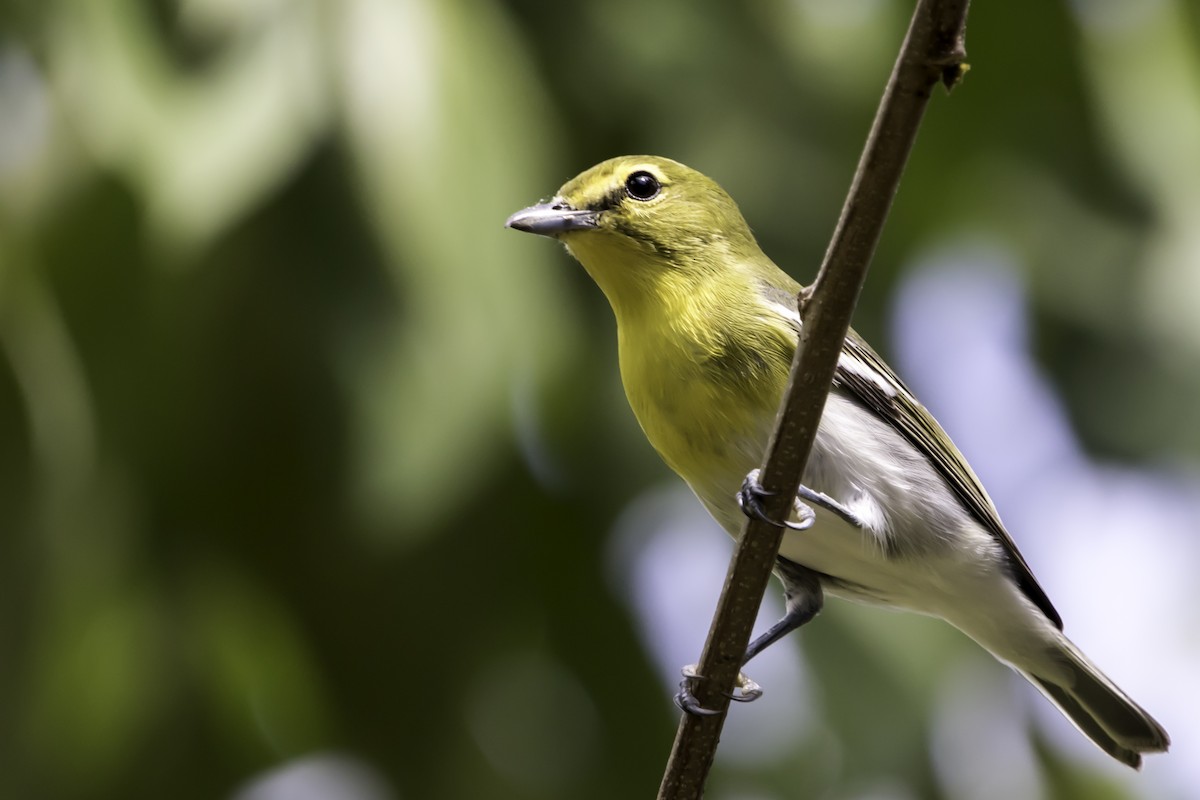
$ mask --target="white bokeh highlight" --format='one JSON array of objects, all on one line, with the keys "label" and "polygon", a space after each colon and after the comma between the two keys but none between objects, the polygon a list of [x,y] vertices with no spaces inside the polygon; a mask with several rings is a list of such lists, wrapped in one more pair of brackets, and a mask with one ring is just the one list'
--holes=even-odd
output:
[{"label": "white bokeh highlight", "polygon": [[381,773],[366,762],[345,754],[326,752],[293,759],[253,777],[232,795],[231,800],[329,800],[334,797],[340,800],[398,800],[399,796],[389,785]]},{"label": "white bokeh highlight", "polygon": [[947,795],[962,800],[1044,800],[1046,795],[1023,715],[1013,713],[1012,707],[1026,705],[1013,695],[1024,689],[1015,683],[997,680],[997,670],[979,670],[980,659],[970,657],[947,669],[935,709],[931,751],[935,769]]}]

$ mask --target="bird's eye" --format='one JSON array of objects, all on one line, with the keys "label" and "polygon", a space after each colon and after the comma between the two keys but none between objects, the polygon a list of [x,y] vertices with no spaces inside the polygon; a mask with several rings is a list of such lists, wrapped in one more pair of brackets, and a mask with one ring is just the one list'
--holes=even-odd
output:
[{"label": "bird's eye", "polygon": [[646,201],[655,197],[661,191],[661,184],[653,175],[645,171],[639,171],[630,175],[625,182],[625,189],[629,196],[637,200]]}]

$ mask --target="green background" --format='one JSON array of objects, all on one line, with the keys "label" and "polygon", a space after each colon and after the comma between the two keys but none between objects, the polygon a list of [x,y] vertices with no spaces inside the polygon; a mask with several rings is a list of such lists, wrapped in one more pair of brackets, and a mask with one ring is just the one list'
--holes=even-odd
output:
[{"label": "green background", "polygon": [[[612,316],[601,295],[558,245],[502,229],[503,220],[600,159],[636,151],[673,156],[717,178],[738,200],[768,253],[803,282],[816,272],[911,8],[899,0],[560,3],[472,0],[12,0],[0,6],[0,796],[16,798],[621,798],[653,795],[674,733],[673,668],[698,655],[728,548],[640,436],[618,385]],[[837,602],[796,642],[788,642],[757,673],[768,695],[728,727],[708,796],[716,798],[1190,797],[1199,777],[1197,670],[1196,512],[1200,503],[1200,5],[1194,2],[976,2],[967,31],[971,71],[952,96],[936,92],[856,316],[856,326],[891,359],[903,288],[928,260],[987,251],[1028,317],[1028,362],[1061,410],[1056,434],[1078,438],[1079,458],[1110,476],[1081,547],[1031,544],[1014,519],[1079,522],[1058,490],[1030,516],[1021,491],[997,492],[997,503],[1082,644],[1174,732],[1177,747],[1137,776],[1107,762],[1025,686],[946,626]],[[953,368],[918,347],[906,360],[926,374]],[[660,614],[688,592],[686,632]],[[1014,454],[1037,448],[1036,431],[1005,442]],[[1024,477],[1046,487],[1063,473],[1054,467]]]}]

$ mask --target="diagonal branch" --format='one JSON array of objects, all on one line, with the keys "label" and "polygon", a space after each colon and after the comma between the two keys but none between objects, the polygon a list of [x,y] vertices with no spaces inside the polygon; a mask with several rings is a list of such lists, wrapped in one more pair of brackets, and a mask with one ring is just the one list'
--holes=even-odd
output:
[{"label": "diagonal branch", "polygon": [[[964,37],[968,0],[919,0],[898,58],[886,88],[825,259],[813,287],[798,298],[804,322],[783,405],[780,410],[760,478],[767,495],[765,509],[770,519],[785,519],[789,514],[811,449],[851,316],[931,93],[938,81],[952,88],[965,70]],[[715,754],[730,695],[782,540],[783,529],[749,518],[731,563],[698,670],[707,679],[696,683],[696,698],[704,707],[722,710],[715,716],[683,715],[658,796],[659,800],[691,800],[700,797]]]}]

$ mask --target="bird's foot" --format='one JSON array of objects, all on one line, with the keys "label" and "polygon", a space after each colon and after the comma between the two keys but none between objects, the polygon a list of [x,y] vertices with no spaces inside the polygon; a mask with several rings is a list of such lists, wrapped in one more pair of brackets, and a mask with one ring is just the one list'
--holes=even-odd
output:
[{"label": "bird's foot", "polygon": [[[711,716],[719,714],[720,710],[706,708],[698,701],[692,690],[692,684],[705,678],[697,673],[697,665],[687,665],[682,669],[683,679],[680,683],[679,690],[674,698],[675,705],[686,713],[697,716]],[[760,685],[744,674],[739,672],[735,685],[735,692],[726,696],[731,700],[738,702],[751,702],[762,696],[763,691]]]},{"label": "bird's foot", "polygon": [[812,508],[797,500],[792,504],[798,521],[794,522],[789,520],[779,521],[770,518],[764,507],[764,499],[772,494],[764,489],[759,481],[760,469],[753,469],[745,478],[736,496],[739,506],[747,516],[766,522],[771,525],[800,531],[809,529],[815,523],[815,513]]}]

